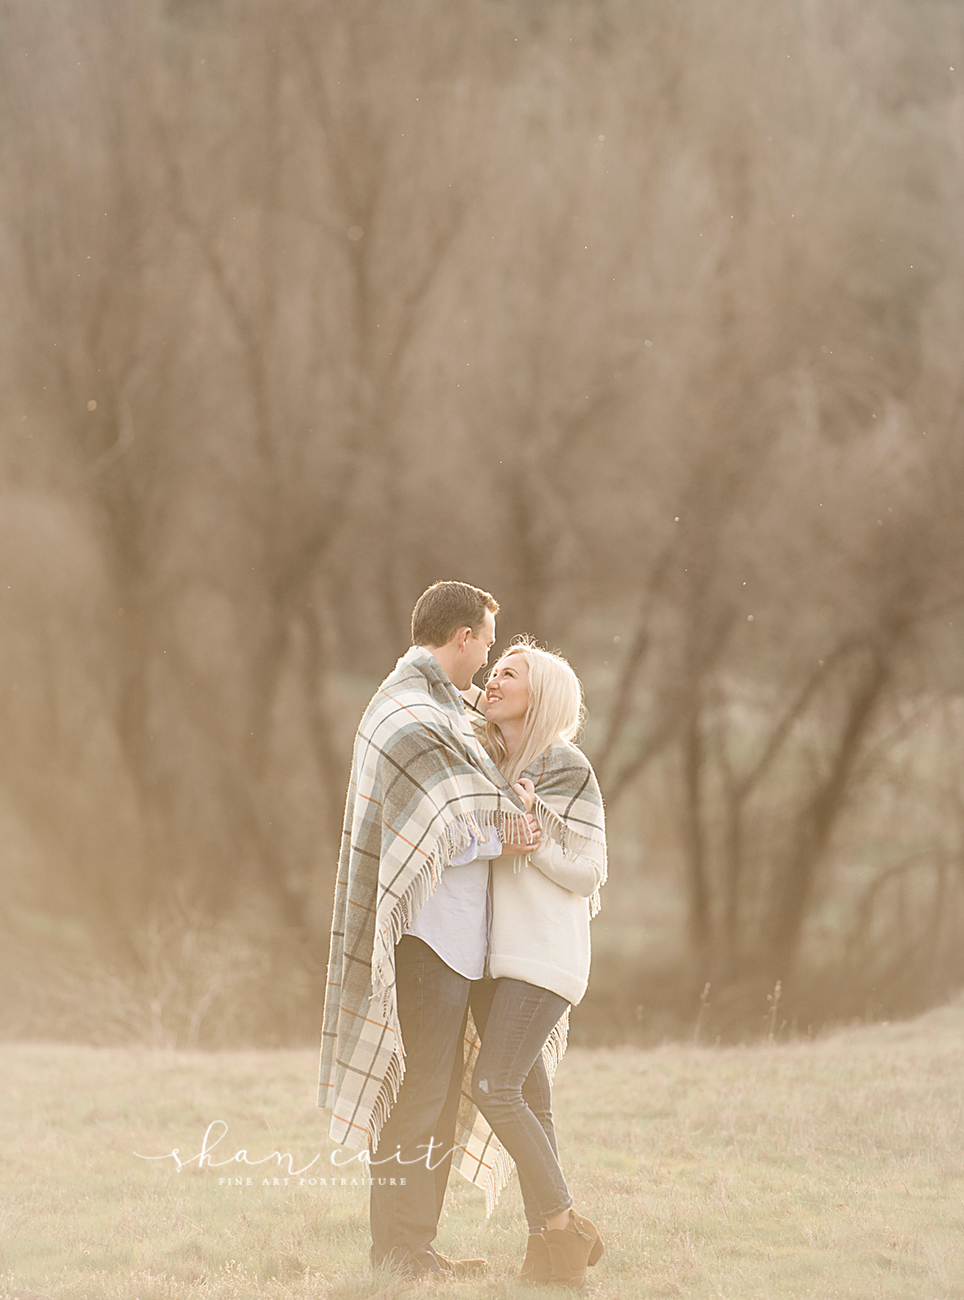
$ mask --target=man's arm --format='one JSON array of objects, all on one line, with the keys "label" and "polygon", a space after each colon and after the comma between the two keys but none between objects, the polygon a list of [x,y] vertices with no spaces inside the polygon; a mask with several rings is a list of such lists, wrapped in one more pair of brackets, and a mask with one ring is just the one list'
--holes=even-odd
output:
[{"label": "man's arm", "polygon": [[474,832],[470,830],[470,843],[458,853],[453,855],[450,861],[450,866],[460,866],[469,864],[479,858],[488,859],[500,856],[502,849],[500,838],[497,830],[493,829],[488,840],[481,842]]},{"label": "man's arm", "polygon": [[469,845],[451,858],[449,866],[460,866],[467,865],[477,859],[489,859],[502,856],[513,856],[526,855],[539,849],[542,843],[542,832],[535,818],[527,814],[526,818],[528,834],[502,842],[497,831],[493,831],[490,839],[483,843],[472,832]]}]

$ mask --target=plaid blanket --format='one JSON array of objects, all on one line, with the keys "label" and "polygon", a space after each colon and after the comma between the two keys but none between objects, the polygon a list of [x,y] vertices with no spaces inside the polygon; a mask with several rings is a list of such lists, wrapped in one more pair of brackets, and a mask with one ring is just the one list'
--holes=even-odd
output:
[{"label": "plaid blanket", "polygon": [[[521,803],[479,744],[458,693],[430,653],[414,646],[384,681],[365,712],[356,737],[336,885],[322,1036],[318,1105],[331,1110],[330,1137],[348,1148],[376,1147],[378,1135],[395,1102],[405,1067],[395,996],[394,946],[431,892],[451,858],[469,844],[471,832],[483,843],[494,828],[509,836],[521,818]],[[469,1100],[463,1099],[455,1164],[466,1177],[485,1188],[489,1205],[512,1169],[507,1156]],[[470,1024],[466,1090],[479,1040]]]},{"label": "plaid blanket", "polygon": [[[553,834],[568,855],[589,857],[603,868],[600,885],[606,881],[607,864],[604,807],[597,780],[588,759],[575,745],[563,741],[540,757],[522,774],[533,782],[536,792],[536,801],[533,811],[545,835]],[[590,901],[590,916],[598,914],[600,903],[598,887]]]}]

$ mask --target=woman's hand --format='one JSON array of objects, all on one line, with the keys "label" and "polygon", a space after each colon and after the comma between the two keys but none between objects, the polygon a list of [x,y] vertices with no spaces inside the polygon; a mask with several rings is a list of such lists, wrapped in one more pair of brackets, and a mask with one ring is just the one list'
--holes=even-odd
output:
[{"label": "woman's hand", "polygon": [[521,838],[517,838],[518,831],[510,838],[503,840],[502,849],[502,856],[522,856],[534,853],[542,844],[542,832],[537,821],[531,813],[527,813],[524,820],[525,826],[525,835]]},{"label": "woman's hand", "polygon": [[519,796],[523,803],[527,813],[531,813],[535,800],[535,791],[533,782],[525,778],[521,778],[512,787]]}]

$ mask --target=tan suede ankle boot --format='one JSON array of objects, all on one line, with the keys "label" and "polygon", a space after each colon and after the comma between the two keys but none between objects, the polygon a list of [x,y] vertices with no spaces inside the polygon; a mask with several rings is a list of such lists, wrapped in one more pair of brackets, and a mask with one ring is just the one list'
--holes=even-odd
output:
[{"label": "tan suede ankle boot", "polygon": [[551,1263],[548,1249],[545,1238],[545,1232],[538,1232],[529,1234],[525,1258],[519,1274],[519,1279],[533,1284],[542,1285],[548,1283],[551,1273]]},{"label": "tan suede ankle boot", "polygon": [[570,1209],[570,1221],[565,1229],[547,1230],[544,1235],[550,1258],[551,1268],[548,1285],[578,1289],[585,1285],[587,1265],[594,1265],[603,1252],[603,1245],[597,1229],[590,1220]]}]

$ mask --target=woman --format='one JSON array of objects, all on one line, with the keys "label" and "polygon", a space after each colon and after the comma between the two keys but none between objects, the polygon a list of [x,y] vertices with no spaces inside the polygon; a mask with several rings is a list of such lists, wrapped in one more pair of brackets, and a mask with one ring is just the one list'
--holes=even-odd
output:
[{"label": "woman", "polygon": [[564,1050],[568,1008],[581,1000],[588,982],[590,956],[589,921],[598,908],[598,890],[606,875],[604,814],[598,786],[588,760],[571,742],[582,721],[582,689],[566,660],[526,642],[513,644],[497,663],[487,682],[483,743],[508,780],[516,786],[543,832],[540,847],[525,859],[492,860],[492,909],[487,978],[474,986],[471,1011],[483,1040],[472,1079],[472,1098],[516,1164],[530,1233],[521,1276],[532,1282],[581,1287],[588,1264],[594,1264],[604,1249],[595,1226],[576,1212],[560,1166],[551,1115],[549,1071]]}]

